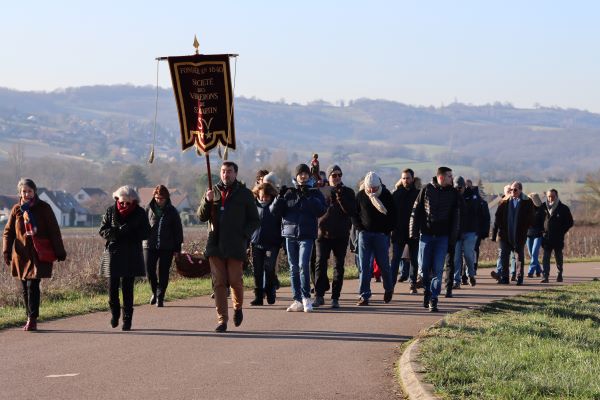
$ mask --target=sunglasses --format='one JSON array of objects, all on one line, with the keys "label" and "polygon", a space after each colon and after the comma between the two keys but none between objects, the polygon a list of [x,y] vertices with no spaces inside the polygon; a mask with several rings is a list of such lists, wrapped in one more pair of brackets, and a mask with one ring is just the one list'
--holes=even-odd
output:
[{"label": "sunglasses", "polygon": [[157,201],[161,201],[167,199],[164,197],[155,197],[153,198]]},{"label": "sunglasses", "polygon": [[521,189],[515,188],[513,189],[509,189],[509,192],[517,192]]},{"label": "sunglasses", "polygon": [[122,206],[127,206],[131,204],[132,203],[128,201],[126,202],[119,201],[119,204]]},{"label": "sunglasses", "polygon": [[334,178],[342,177],[342,174],[340,173],[332,173],[330,176]]}]

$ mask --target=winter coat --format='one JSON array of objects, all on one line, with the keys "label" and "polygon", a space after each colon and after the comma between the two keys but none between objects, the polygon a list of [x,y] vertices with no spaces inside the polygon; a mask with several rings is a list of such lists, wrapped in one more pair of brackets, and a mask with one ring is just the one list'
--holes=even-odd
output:
[{"label": "winter coat", "polygon": [[404,188],[401,184],[394,192],[392,195],[396,211],[396,223],[391,238],[393,242],[402,242],[409,238],[409,230],[410,218],[415,201],[417,199],[419,192],[413,185],[408,189]]},{"label": "winter coat", "polygon": [[549,212],[548,204],[544,203],[542,207],[545,213],[544,228],[544,236],[543,241],[544,245],[548,244],[553,246],[560,247],[564,246],[564,236],[573,225],[574,223],[569,207],[558,200],[559,204],[551,216]]},{"label": "winter coat", "polygon": [[[3,233],[3,253],[5,259],[10,258],[12,276],[23,280],[30,279],[51,278],[53,264],[39,261],[33,245],[32,237],[25,234],[25,226],[23,214],[20,208],[20,204],[16,204],[12,209]],[[61,261],[67,257],[58,223],[50,205],[36,197],[33,205],[30,209],[37,226],[36,237],[50,239],[55,254]]]},{"label": "winter coat", "polygon": [[383,185],[381,185],[381,193],[379,197],[380,200],[387,210],[387,215],[378,211],[372,203],[364,189],[360,190],[356,197],[356,212],[352,220],[358,231],[362,231],[384,233],[388,236],[394,228],[396,223],[396,210],[392,196],[388,189]]},{"label": "winter coat", "polygon": [[199,219],[204,222],[211,220],[210,229],[208,236],[205,253],[207,257],[231,258],[242,261],[247,258],[246,251],[252,234],[258,227],[260,222],[253,194],[244,184],[236,180],[231,186],[229,193],[225,197],[226,189],[222,181],[213,187],[214,198],[212,202],[206,200],[206,195],[203,196],[198,212]]},{"label": "winter coat", "polygon": [[477,188],[476,186],[472,188],[477,195],[479,199],[480,203],[480,213],[481,219],[480,217],[478,233],[479,238],[483,239],[488,238],[491,224],[491,219],[488,202],[482,198],[479,192],[478,186]]},{"label": "winter coat", "polygon": [[464,206],[462,214],[461,212],[460,232],[461,234],[469,232],[474,232],[478,234],[482,231],[482,224],[484,217],[482,214],[482,207],[481,200],[477,193],[470,188],[466,188],[462,196],[464,201]]},{"label": "winter coat", "polygon": [[156,250],[171,250],[178,253],[181,252],[181,247],[183,240],[183,229],[180,217],[176,208],[171,203],[169,199],[164,207],[162,215],[160,219],[154,211],[157,207],[154,198],[146,209],[146,213],[149,221],[151,230],[148,239],[143,242],[143,247]]},{"label": "winter coat", "polygon": [[270,207],[273,202],[266,205],[261,204],[256,199],[256,206],[261,225],[252,233],[251,243],[254,245],[264,249],[280,248],[282,243],[281,230],[281,216],[272,213]]},{"label": "winter coat", "polygon": [[344,238],[348,238],[351,226],[351,216],[355,214],[356,210],[356,205],[355,192],[350,188],[343,185],[338,188],[331,188],[331,196],[326,201],[327,208],[325,214],[318,220],[318,237],[331,239]]},{"label": "winter coat", "polygon": [[456,189],[451,186],[445,187],[440,186],[437,181],[433,181],[422,188],[414,204],[410,221],[410,238],[418,238],[422,234],[437,236],[448,236],[450,248],[456,242],[460,229],[461,209],[464,203],[460,194]]},{"label": "winter coat", "polygon": [[289,188],[283,195],[279,195],[271,206],[271,211],[276,214],[282,216],[282,221],[281,236],[288,238],[293,238],[301,240],[316,240],[318,232],[318,218],[322,216],[326,211],[326,206],[324,197],[320,190],[306,186],[297,186],[294,188]]},{"label": "winter coat", "polygon": [[150,227],[147,216],[143,208],[138,206],[128,215],[124,218],[119,215],[115,204],[109,207],[103,217],[99,233],[106,241],[105,250],[109,259],[108,263],[101,263],[100,275],[104,277],[128,277],[145,276],[145,267],[142,246],[142,241],[148,239],[150,232]]},{"label": "winter coat", "polygon": [[535,207],[533,225],[527,230],[527,236],[530,237],[537,238],[542,236],[544,232],[544,224],[546,216],[545,208],[543,205],[539,207]]},{"label": "winter coat", "polygon": [[499,204],[495,214],[495,218],[492,236],[492,240],[495,241],[497,236],[503,241],[508,242],[516,248],[522,248],[525,244],[529,227],[533,225],[535,212],[533,202],[525,195],[521,193],[521,199],[519,203],[516,228],[515,243],[510,243],[509,236],[509,227],[508,220],[509,212],[508,207],[512,207],[512,197],[504,198]]}]

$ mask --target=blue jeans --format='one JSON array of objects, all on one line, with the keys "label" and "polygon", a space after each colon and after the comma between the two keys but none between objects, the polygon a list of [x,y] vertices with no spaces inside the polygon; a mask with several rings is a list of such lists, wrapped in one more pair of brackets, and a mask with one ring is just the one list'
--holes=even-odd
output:
[{"label": "blue jeans", "polygon": [[541,273],[541,267],[539,261],[539,252],[541,247],[542,241],[542,237],[531,237],[527,237],[526,245],[531,259],[529,267],[528,274]]},{"label": "blue jeans", "polygon": [[300,240],[292,238],[286,238],[286,247],[288,255],[288,262],[290,266],[290,276],[293,299],[301,302],[303,298],[310,298],[310,261],[314,240],[310,239],[306,240]]},{"label": "blue jeans", "polygon": [[373,271],[373,257],[374,257],[381,271],[384,291],[393,291],[393,285],[390,268],[389,255],[390,238],[386,234],[377,232],[359,231],[358,247],[360,263],[360,294],[362,298],[369,299],[371,295],[370,283]]},{"label": "blue jeans", "polygon": [[437,299],[441,291],[442,280],[445,258],[448,251],[448,236],[434,236],[421,234],[419,244],[419,265],[422,269],[423,277],[423,285],[426,295],[430,294],[432,299]]},{"label": "blue jeans", "polygon": [[[417,278],[418,250],[418,239],[406,239],[398,242],[392,242],[392,249],[391,272],[394,286],[397,282],[399,272],[402,278],[408,279],[410,283],[415,283]],[[405,245],[408,245],[410,261],[402,258],[402,255]]]},{"label": "blue jeans", "polygon": [[[510,271],[511,275],[517,274],[516,273],[516,261],[514,252],[511,252],[510,259]],[[499,255],[497,261],[496,271],[501,277],[502,273],[502,268],[500,254],[500,250],[499,248],[498,253]]]},{"label": "blue jeans", "polygon": [[460,283],[462,279],[462,272],[461,270],[463,254],[466,266],[467,274],[470,277],[475,277],[475,271],[474,267],[475,257],[475,246],[477,239],[477,234],[474,232],[466,232],[461,235],[460,239],[456,242],[454,264],[455,268],[454,277],[454,283]]}]

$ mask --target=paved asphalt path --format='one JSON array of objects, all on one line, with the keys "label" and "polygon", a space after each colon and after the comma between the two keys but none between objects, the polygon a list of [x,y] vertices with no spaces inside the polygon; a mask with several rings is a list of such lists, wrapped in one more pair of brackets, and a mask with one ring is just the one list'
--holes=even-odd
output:
[{"label": "paved asphalt path", "polygon": [[[540,285],[537,279],[527,279],[523,287],[498,285],[489,276],[489,269],[481,270],[477,286],[456,290],[454,299],[440,298],[440,313],[431,314],[422,307],[422,295],[408,295],[408,284],[399,282],[392,303],[384,304],[381,284],[373,283],[374,295],[369,307],[355,307],[357,280],[345,282],[340,310],[329,309],[329,302],[312,314],[284,312],[290,301],[290,288],[281,289],[275,306],[245,307],[243,325],[224,334],[214,334],[215,316],[213,301],[207,297],[168,302],[162,310],[148,305],[136,307],[131,333],[109,328],[109,313],[103,312],[57,320],[39,324],[40,331],[28,333],[15,328],[0,332],[0,399],[303,399],[397,399],[397,386],[394,374],[394,365],[399,356],[398,346],[448,313],[523,292],[557,285]],[[600,277],[600,262],[567,265],[564,285]],[[249,291],[246,295],[246,305],[250,296]]]}]

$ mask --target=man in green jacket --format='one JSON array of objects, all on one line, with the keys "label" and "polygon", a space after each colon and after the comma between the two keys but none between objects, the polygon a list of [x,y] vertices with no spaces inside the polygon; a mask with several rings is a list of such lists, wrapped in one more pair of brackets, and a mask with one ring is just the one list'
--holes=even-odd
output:
[{"label": "man in green jacket", "polygon": [[198,213],[200,220],[204,222],[209,221],[209,232],[205,254],[209,259],[213,281],[218,323],[215,332],[226,332],[228,319],[227,286],[231,288],[231,294],[234,312],[233,322],[236,327],[242,323],[243,317],[242,309],[243,299],[243,262],[246,257],[246,250],[252,233],[259,225],[260,221],[252,192],[237,180],[238,166],[234,162],[224,161],[220,170],[221,181],[207,191],[202,200]]}]

